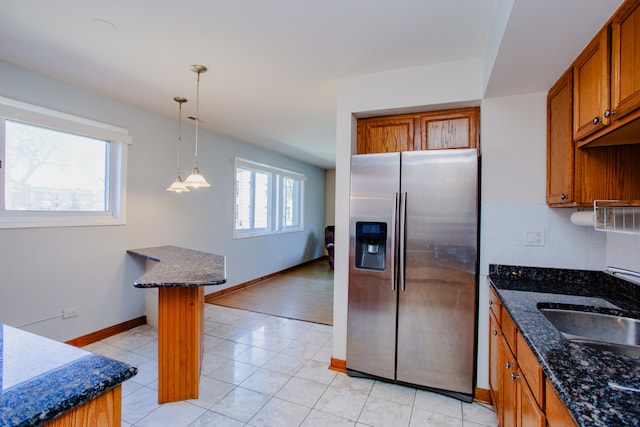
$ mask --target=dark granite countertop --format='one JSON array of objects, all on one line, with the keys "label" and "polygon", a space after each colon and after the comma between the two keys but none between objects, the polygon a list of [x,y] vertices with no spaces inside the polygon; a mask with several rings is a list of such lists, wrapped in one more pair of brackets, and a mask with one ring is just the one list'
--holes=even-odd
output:
[{"label": "dark granite countertop", "polygon": [[[489,281],[541,365],[544,372],[580,426],[640,426],[640,358],[615,354],[572,342],[565,338],[537,308],[544,306],[555,308],[575,308],[636,318],[640,318],[640,286],[614,277],[603,272],[496,265],[490,265]],[[627,387],[633,390],[626,390],[617,386]]]},{"label": "dark granite countertop", "polygon": [[117,386],[124,381],[136,375],[137,369],[126,364],[103,356],[96,355],[81,349],[8,326],[0,324],[0,426],[39,426]]},{"label": "dark granite countertop", "polygon": [[166,287],[176,287],[218,285],[226,283],[226,261],[224,256],[173,246],[162,246],[139,249],[127,250],[129,254],[135,255],[159,262],[134,283],[135,287],[143,288]]}]

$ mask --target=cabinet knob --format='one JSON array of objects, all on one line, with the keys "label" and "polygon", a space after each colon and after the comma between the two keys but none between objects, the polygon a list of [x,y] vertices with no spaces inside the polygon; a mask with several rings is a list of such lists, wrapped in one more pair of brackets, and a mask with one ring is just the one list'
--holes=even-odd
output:
[{"label": "cabinet knob", "polygon": [[512,371],[510,375],[511,379],[512,380],[514,381],[520,378],[520,376],[515,374]]},{"label": "cabinet knob", "polygon": [[498,331],[494,329],[492,332],[494,336],[497,336],[498,335]]},{"label": "cabinet knob", "polygon": [[604,117],[607,118],[608,118],[616,114],[616,110],[612,111],[608,109],[604,111]]},{"label": "cabinet knob", "polygon": [[493,305],[493,301],[491,300],[489,300],[489,306],[492,306]]},{"label": "cabinet knob", "polygon": [[593,125],[597,125],[603,121],[602,118],[598,117],[594,117],[592,120],[592,123]]},{"label": "cabinet knob", "polygon": [[561,200],[565,200],[567,199],[567,195],[563,193],[562,192],[561,197],[560,195]]},{"label": "cabinet knob", "polygon": [[505,363],[505,368],[510,369],[513,365],[508,361],[506,362]]}]

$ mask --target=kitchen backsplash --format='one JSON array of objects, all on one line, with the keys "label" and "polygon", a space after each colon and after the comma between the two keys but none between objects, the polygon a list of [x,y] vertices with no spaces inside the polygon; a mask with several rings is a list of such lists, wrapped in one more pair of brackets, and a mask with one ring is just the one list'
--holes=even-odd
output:
[{"label": "kitchen backsplash", "polygon": [[617,233],[606,233],[606,265],[630,269],[636,271],[640,271],[640,235]]},{"label": "kitchen backsplash", "polygon": [[537,205],[481,204],[481,274],[488,274],[488,264],[499,264],[557,268],[602,270],[616,258],[623,258],[617,253],[622,252],[626,254],[620,267],[631,268],[638,266],[640,242],[637,236],[619,235],[597,231],[592,227],[574,225],[569,218],[576,209],[551,209],[545,204]]}]

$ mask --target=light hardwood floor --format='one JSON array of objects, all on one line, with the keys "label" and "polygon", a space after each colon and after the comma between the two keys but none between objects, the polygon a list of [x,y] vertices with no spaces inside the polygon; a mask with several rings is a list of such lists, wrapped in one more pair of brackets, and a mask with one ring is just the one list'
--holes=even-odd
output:
[{"label": "light hardwood floor", "polygon": [[333,274],[326,257],[287,271],[274,277],[236,292],[224,295],[207,301],[213,304],[288,318],[323,324],[332,325],[333,317]]}]

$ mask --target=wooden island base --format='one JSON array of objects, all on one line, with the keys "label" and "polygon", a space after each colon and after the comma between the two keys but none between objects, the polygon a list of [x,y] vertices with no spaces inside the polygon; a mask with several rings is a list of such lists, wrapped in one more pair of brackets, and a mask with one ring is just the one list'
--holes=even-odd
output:
[{"label": "wooden island base", "polygon": [[204,289],[201,285],[192,287],[165,287],[159,288],[158,311],[158,403],[164,403],[190,399],[197,399],[199,395],[199,379],[202,360],[204,332]]}]

